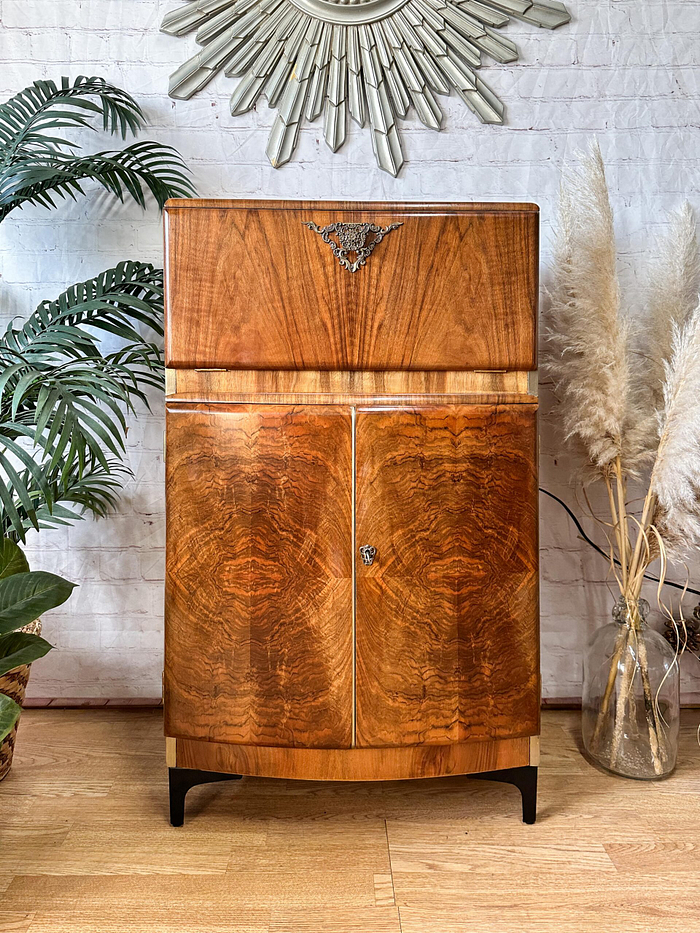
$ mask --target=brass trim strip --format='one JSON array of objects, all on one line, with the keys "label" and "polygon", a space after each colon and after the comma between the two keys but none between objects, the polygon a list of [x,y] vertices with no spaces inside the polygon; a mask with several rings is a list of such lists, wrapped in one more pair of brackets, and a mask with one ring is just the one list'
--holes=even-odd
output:
[{"label": "brass trim strip", "polygon": [[540,735],[535,736],[531,736],[529,740],[529,762],[530,766],[538,767],[540,763]]},{"label": "brass trim strip", "polygon": [[177,370],[169,368],[165,368],[165,393],[166,397],[175,394],[177,390]]},{"label": "brass trim strip", "polygon": [[172,737],[165,737],[165,750],[166,764],[169,768],[173,768],[177,766],[177,739]]}]

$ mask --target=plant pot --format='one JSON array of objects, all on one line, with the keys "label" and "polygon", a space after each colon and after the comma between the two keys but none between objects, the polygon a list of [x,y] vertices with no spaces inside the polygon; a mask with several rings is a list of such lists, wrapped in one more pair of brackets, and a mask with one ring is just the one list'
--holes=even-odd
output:
[{"label": "plant pot", "polygon": [[[24,702],[26,689],[29,678],[31,665],[22,665],[0,676],[0,693],[4,693],[22,708]],[[18,720],[10,732],[0,744],[0,781],[6,777],[11,768],[19,720]],[[39,635],[41,632],[41,620],[36,620],[18,631]]]}]

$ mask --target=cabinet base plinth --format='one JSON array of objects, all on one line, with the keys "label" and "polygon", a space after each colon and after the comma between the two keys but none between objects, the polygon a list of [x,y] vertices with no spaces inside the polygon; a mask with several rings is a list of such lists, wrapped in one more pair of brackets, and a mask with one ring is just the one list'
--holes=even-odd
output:
[{"label": "cabinet base plinth", "polygon": [[[169,769],[170,823],[174,826],[183,826],[184,820],[185,798],[189,789],[198,785],[223,781],[241,779],[241,775],[174,767]],[[477,773],[473,775],[465,775],[474,779],[513,784],[520,790],[522,801],[522,819],[525,824],[534,824],[536,820],[537,794],[537,781],[538,769],[532,765],[498,771]]]},{"label": "cabinet base plinth", "polygon": [[183,825],[185,795],[190,788],[199,784],[238,778],[242,775],[316,781],[379,781],[430,778],[454,775],[512,784],[521,791],[524,823],[535,823],[537,788],[537,742],[530,737],[438,746],[419,746],[395,748],[310,749],[251,746],[207,742],[191,739],[170,739],[173,757],[169,760],[171,819],[172,825]]}]

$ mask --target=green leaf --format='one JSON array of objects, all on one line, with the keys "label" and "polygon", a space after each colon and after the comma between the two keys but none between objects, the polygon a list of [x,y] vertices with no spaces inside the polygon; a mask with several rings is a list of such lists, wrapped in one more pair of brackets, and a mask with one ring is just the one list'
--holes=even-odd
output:
[{"label": "green leaf", "polygon": [[15,574],[0,580],[0,636],[24,626],[40,617],[43,613],[64,603],[68,598],[74,588],[74,584],[56,575],[41,571]]},{"label": "green leaf", "polygon": [[15,632],[0,636],[0,676],[22,665],[30,664],[34,661],[46,655],[53,647],[46,640],[35,634],[24,632]]},{"label": "green leaf", "polygon": [[0,741],[2,741],[10,732],[21,713],[21,707],[6,695],[0,693]]},{"label": "green leaf", "polygon": [[19,573],[29,572],[29,565],[25,555],[21,548],[15,542],[8,538],[3,538],[0,542],[0,579]]}]

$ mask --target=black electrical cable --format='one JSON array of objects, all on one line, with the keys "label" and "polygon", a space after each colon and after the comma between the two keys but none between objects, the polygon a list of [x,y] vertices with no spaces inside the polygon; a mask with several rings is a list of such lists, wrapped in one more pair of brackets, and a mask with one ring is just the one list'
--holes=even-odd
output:
[{"label": "black electrical cable", "polygon": [[[539,491],[558,502],[565,510],[575,525],[582,539],[601,555],[609,562],[611,556],[589,538],[582,527],[576,516],[567,504],[558,497],[540,486]],[[664,580],[664,585],[678,589],[694,595],[700,596],[700,591],[694,589],[668,580]],[[658,583],[660,582],[659,578],[645,572],[644,577]],[[620,560],[613,558],[616,565],[620,566]]]}]

